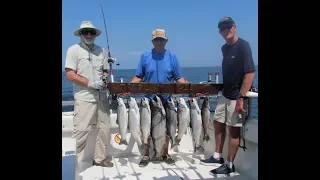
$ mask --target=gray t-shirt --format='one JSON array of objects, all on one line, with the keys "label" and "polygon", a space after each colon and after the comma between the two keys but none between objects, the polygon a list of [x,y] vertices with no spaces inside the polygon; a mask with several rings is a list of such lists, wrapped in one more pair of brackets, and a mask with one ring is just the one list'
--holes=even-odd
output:
[{"label": "gray t-shirt", "polygon": [[[65,68],[69,68],[75,71],[79,75],[91,81],[98,80],[103,74],[103,70],[102,72],[104,66],[107,62],[107,57],[105,54],[105,50],[101,47],[95,44],[92,49],[88,50],[86,46],[82,43],[78,43],[68,48],[66,55]],[[96,102],[102,100],[106,98],[106,92],[92,89],[87,87],[78,86],[77,84],[73,83],[73,87],[74,99],[89,102]]]}]

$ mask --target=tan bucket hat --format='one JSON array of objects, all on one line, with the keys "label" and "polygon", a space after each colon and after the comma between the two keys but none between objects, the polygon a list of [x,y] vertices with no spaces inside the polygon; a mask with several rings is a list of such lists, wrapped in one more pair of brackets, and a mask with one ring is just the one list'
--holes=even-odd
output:
[{"label": "tan bucket hat", "polygon": [[94,27],[92,23],[93,22],[87,21],[83,21],[80,26],[80,28],[74,31],[74,35],[76,36],[80,36],[80,33],[79,35],[80,30],[85,29],[94,29],[96,32],[96,36],[99,36],[101,34],[101,30]]}]

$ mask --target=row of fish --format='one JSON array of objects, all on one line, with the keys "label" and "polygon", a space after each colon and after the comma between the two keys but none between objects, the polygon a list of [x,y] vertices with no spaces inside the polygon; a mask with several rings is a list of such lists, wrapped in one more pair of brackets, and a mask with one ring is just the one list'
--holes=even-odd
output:
[{"label": "row of fish", "polygon": [[129,111],[127,111],[124,101],[121,97],[117,98],[118,105],[117,110],[117,123],[119,126],[120,135],[122,137],[119,144],[128,144],[126,140],[127,129],[129,128],[131,134],[140,148],[149,147],[148,140],[149,136],[151,135],[154,145],[154,149],[157,157],[161,156],[163,152],[163,149],[166,143],[166,135],[170,136],[171,148],[178,146],[184,134],[186,134],[189,126],[192,128],[192,132],[195,150],[195,151],[204,150],[200,145],[202,131],[204,135],[203,140],[209,141],[208,129],[210,118],[209,100],[205,97],[201,110],[198,105],[197,100],[194,98],[189,99],[190,109],[183,98],[177,98],[177,109],[173,98],[167,100],[166,105],[163,105],[161,100],[157,95],[155,99],[142,98],[140,108],[137,103],[135,98],[131,97],[128,100]]}]

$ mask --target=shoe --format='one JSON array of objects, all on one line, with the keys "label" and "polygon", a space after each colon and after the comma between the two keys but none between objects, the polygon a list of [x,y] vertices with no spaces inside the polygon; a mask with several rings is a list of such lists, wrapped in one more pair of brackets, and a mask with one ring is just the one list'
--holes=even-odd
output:
[{"label": "shoe", "polygon": [[175,164],[175,162],[168,153],[167,155],[162,156],[164,162],[171,165],[171,164]]},{"label": "shoe", "polygon": [[113,167],[113,163],[111,161],[104,159],[106,160],[104,160],[99,163],[95,162],[96,161],[93,161],[93,165],[97,166],[108,167]]},{"label": "shoe", "polygon": [[156,157],[158,156],[154,155],[151,160],[153,163],[159,163],[163,162],[163,156]]},{"label": "shoe", "polygon": [[220,160],[215,159],[212,155],[210,158],[204,160],[200,160],[200,164],[208,166],[215,165],[223,164],[224,163],[224,159],[222,158],[218,159]]},{"label": "shoe", "polygon": [[139,167],[144,167],[148,165],[150,161],[150,160],[149,156],[144,156],[141,160],[139,164]]},{"label": "shoe", "polygon": [[210,175],[214,175],[213,176],[220,174],[229,174],[233,172],[235,172],[235,168],[233,164],[232,169],[227,166],[226,164],[222,164],[221,166],[217,168],[210,171]]}]

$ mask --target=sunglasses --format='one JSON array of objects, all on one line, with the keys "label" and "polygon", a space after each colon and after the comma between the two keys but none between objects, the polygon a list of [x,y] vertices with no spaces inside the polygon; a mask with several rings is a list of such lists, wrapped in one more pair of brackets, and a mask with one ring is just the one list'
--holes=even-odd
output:
[{"label": "sunglasses", "polygon": [[224,24],[226,25],[222,25],[219,27],[219,31],[222,32],[226,30],[226,29],[229,30],[234,26],[231,24]]},{"label": "sunglasses", "polygon": [[157,38],[153,39],[153,41],[166,41],[166,39],[162,38]]},{"label": "sunglasses", "polygon": [[85,29],[79,32],[84,35],[88,35],[90,33],[92,35],[96,35],[96,31],[92,29]]}]

